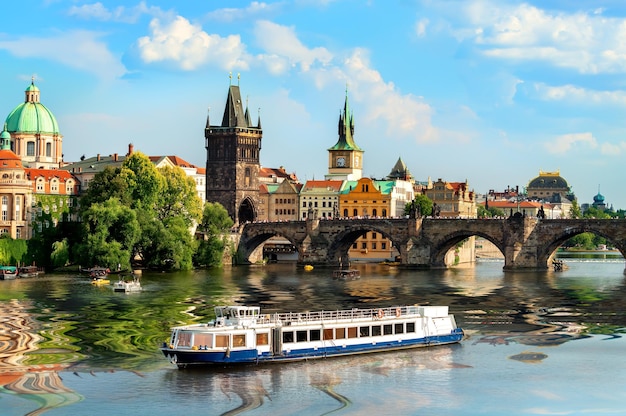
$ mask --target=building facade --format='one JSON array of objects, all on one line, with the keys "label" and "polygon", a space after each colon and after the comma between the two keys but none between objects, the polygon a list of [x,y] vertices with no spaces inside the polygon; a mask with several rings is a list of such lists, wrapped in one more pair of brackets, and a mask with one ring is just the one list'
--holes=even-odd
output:
[{"label": "building facade", "polygon": [[61,167],[63,157],[62,146],[62,136],[56,119],[50,110],[40,102],[40,91],[33,81],[25,91],[25,101],[17,106],[6,118],[7,130],[11,136],[11,148],[27,167],[54,169]]},{"label": "building facade", "polygon": [[469,185],[467,181],[463,182],[451,182],[443,181],[441,178],[434,182],[432,188],[424,190],[425,195],[433,202],[433,216],[449,217],[472,218],[476,218],[476,200],[474,191],[469,189]]},{"label": "building facade", "polygon": [[205,130],[206,168],[206,201],[217,202],[223,205],[236,224],[257,220],[260,201],[259,174],[260,166],[259,162],[262,138],[262,132],[260,118],[255,126],[251,121],[248,109],[243,107],[239,86],[230,85],[227,96],[224,114],[220,125],[211,125],[208,115]]}]

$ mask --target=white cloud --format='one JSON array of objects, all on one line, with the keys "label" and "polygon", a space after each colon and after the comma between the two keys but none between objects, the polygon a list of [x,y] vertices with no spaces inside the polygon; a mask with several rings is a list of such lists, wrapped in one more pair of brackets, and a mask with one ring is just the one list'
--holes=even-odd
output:
[{"label": "white cloud", "polygon": [[542,83],[535,83],[533,89],[539,99],[550,101],[562,101],[570,103],[575,102],[581,104],[609,104],[626,105],[626,92],[622,91],[597,91],[575,86],[570,84],[566,85],[553,87]]},{"label": "white cloud", "polygon": [[613,73],[626,71],[626,18],[604,17],[598,9],[588,13],[580,12],[571,13],[547,11],[526,3],[512,5],[494,0],[474,0],[466,3],[456,3],[454,20],[463,15],[464,21],[457,23],[463,26],[453,32],[460,40],[471,39],[479,46],[484,55],[494,58],[515,61],[543,61],[553,66],[573,69],[581,73]]},{"label": "white cloud", "polygon": [[206,16],[211,19],[224,22],[231,22],[237,20],[248,20],[256,16],[263,14],[267,14],[281,7],[286,3],[280,2],[269,4],[264,2],[252,1],[246,8],[226,8],[218,9],[207,14]]},{"label": "white cloud", "polygon": [[114,79],[122,76],[127,72],[120,60],[109,51],[107,45],[99,39],[102,35],[95,32],[80,30],[75,30],[44,38],[24,37],[13,40],[0,41],[0,49],[5,49],[19,58],[32,57],[41,58],[60,63],[72,68],[95,74],[102,79]]},{"label": "white cloud", "polygon": [[141,58],[145,63],[168,62],[184,70],[194,70],[206,64],[212,64],[224,69],[248,69],[247,56],[239,35],[232,35],[224,37],[215,34],[209,35],[198,25],[191,24],[187,19],[178,16],[167,23],[163,23],[157,17],[150,22],[150,35],[139,38],[137,44]]},{"label": "white cloud", "polygon": [[143,0],[134,7],[130,7],[119,6],[114,9],[109,9],[100,2],[69,7],[68,15],[87,20],[114,21],[128,23],[135,23],[144,14],[161,14],[160,9],[153,7],[148,7]]},{"label": "white cloud", "polygon": [[607,143],[603,143],[601,146],[601,153],[604,155],[615,156],[619,156],[624,153],[626,153],[626,141],[623,141],[616,144]]},{"label": "white cloud", "polygon": [[300,42],[293,28],[279,25],[270,21],[262,20],[256,23],[254,31],[257,43],[268,53],[274,55],[284,57],[289,60],[291,65],[299,65],[302,71],[308,71],[315,62],[325,65],[332,61],[333,56],[327,49],[322,47],[308,48]]},{"label": "white cloud", "polygon": [[418,37],[424,37],[426,34],[426,30],[429,24],[429,19],[425,18],[419,19],[415,26],[415,31]]},{"label": "white cloud", "polygon": [[431,124],[432,108],[421,99],[410,94],[402,95],[396,88],[393,83],[384,81],[380,73],[370,67],[369,57],[364,49],[356,49],[353,53],[344,63],[345,76],[350,81],[350,91],[354,91],[355,97],[364,104],[366,111],[364,118],[369,121],[376,121],[384,123],[388,135],[400,139],[411,137],[419,142],[437,141],[439,137],[439,131]]},{"label": "white cloud", "polygon": [[563,154],[573,149],[573,147],[577,147],[581,144],[593,149],[598,146],[596,140],[591,133],[576,133],[572,134],[568,134],[559,136],[554,139],[554,141],[546,143],[544,145],[548,152],[554,154]]}]

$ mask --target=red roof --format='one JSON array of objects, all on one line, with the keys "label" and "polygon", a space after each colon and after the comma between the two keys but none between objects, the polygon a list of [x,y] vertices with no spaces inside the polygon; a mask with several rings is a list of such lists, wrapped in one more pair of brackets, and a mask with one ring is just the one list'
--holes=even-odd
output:
[{"label": "red roof", "polygon": [[70,179],[75,179],[73,174],[70,172],[65,170],[51,169],[26,168],[25,171],[26,175],[30,180],[34,180],[39,177],[43,177],[47,180],[49,180],[54,177],[55,177],[63,181]]},{"label": "red roof", "polygon": [[343,180],[308,180],[303,187],[304,191],[311,189],[319,188],[330,189],[337,192],[339,191],[343,183]]}]

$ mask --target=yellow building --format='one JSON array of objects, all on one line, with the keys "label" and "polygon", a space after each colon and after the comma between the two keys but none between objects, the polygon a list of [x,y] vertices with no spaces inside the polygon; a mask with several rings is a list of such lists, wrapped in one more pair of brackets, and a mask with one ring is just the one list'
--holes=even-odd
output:
[{"label": "yellow building", "polygon": [[467,180],[464,182],[447,182],[439,179],[433,183],[432,188],[424,190],[425,195],[433,202],[433,216],[449,217],[472,218],[476,218],[476,196],[474,190],[470,191]]},{"label": "yellow building", "polygon": [[[357,181],[346,181],[340,195],[339,202],[339,211],[344,218],[389,218],[392,211],[392,198],[391,194],[395,181],[376,181],[370,178],[362,178]],[[393,247],[391,242],[378,232],[368,232],[363,236],[358,238],[353,244],[348,254],[351,260],[364,261],[372,261],[393,260],[398,255],[398,251]]]}]

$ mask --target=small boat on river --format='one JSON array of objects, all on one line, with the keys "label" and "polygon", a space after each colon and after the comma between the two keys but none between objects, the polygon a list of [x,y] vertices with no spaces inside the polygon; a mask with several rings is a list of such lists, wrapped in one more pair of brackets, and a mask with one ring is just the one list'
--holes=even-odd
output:
[{"label": "small boat on river", "polygon": [[173,327],[170,338],[160,349],[169,360],[180,368],[192,365],[228,365],[295,361],[433,346],[460,342],[464,336],[462,328],[458,328],[453,315],[448,313],[448,306],[403,306],[373,309],[357,309],[294,313],[261,314],[260,307],[248,306],[219,306],[215,308],[216,319],[209,322]]},{"label": "small boat on river", "polygon": [[18,276],[18,268],[15,266],[0,266],[0,280],[12,280],[17,278]]},{"label": "small boat on river", "polygon": [[113,288],[114,292],[127,292],[125,293],[134,292],[138,292],[142,290],[142,288],[138,278],[134,277],[132,281],[125,281],[122,277],[118,282],[114,283]]},{"label": "small boat on river", "polygon": [[20,278],[31,277],[38,277],[41,272],[41,270],[37,268],[39,267],[32,265],[34,266],[23,266],[19,267],[19,276]]},{"label": "small boat on river", "polygon": [[361,278],[360,277],[360,271],[357,269],[341,269],[337,270],[333,270],[333,279],[348,280],[352,280]]}]

